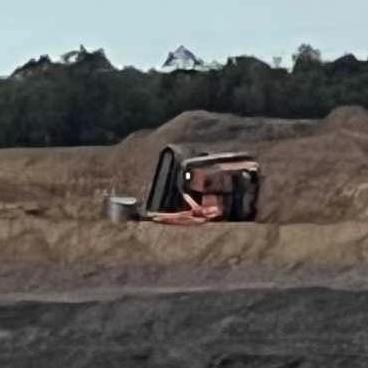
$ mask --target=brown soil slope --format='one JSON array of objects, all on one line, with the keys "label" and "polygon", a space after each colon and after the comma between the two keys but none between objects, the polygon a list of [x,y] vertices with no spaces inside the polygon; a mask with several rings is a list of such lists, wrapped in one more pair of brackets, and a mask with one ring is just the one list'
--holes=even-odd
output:
[{"label": "brown soil slope", "polygon": [[335,110],[324,121],[286,121],[275,119],[241,118],[230,115],[214,114],[201,111],[184,113],[155,131],[136,134],[114,147],[31,149],[1,150],[0,177],[1,201],[6,206],[16,203],[48,210],[47,214],[62,218],[78,218],[97,219],[100,213],[99,199],[103,191],[115,189],[117,193],[134,195],[143,200],[147,194],[160,150],[168,143],[191,143],[222,150],[239,149],[249,151],[257,156],[262,166],[263,177],[258,216],[258,222],[289,223],[309,222],[318,223],[328,223],[353,220],[366,220],[368,215],[368,164],[366,159],[368,148],[368,113],[360,107],[346,107]]},{"label": "brown soil slope", "polygon": [[[368,216],[368,164],[366,159],[368,151],[368,112],[358,107],[348,107],[335,110],[324,121],[285,121],[269,119],[243,119],[228,115],[211,114],[203,112],[185,113],[144,138],[137,138],[133,144],[129,143],[116,147],[112,162],[116,176],[116,187],[123,191],[143,197],[148,188],[160,149],[166,144],[172,142],[199,142],[198,144],[225,149],[239,149],[249,151],[257,156],[262,166],[263,178],[258,217],[258,222],[291,223],[303,222],[324,223],[352,220],[366,220]],[[134,158],[126,160],[127,156]]]},{"label": "brown soil slope", "polygon": [[[116,282],[129,283],[132,276],[122,275],[129,267],[163,267],[176,269],[180,266],[200,270],[221,270],[221,280],[229,271],[235,281],[272,281],[279,270],[287,272],[290,280],[301,268],[304,273],[300,277],[305,278],[310,267],[319,267],[336,271],[340,279],[352,281],[356,275],[343,276],[338,274],[359,266],[364,270],[368,265],[368,164],[366,159],[368,152],[368,112],[358,107],[346,107],[335,110],[323,121],[287,121],[275,119],[245,118],[200,111],[185,113],[155,131],[138,133],[114,147],[106,147],[2,150],[0,165],[0,257],[3,266],[0,275],[0,288],[12,288],[16,285],[63,284],[69,278],[74,286],[78,283],[72,273],[67,275],[64,271],[75,266],[79,280],[94,280],[96,286]],[[112,225],[101,219],[102,191],[115,189],[117,193],[136,195],[143,199],[147,192],[159,152],[166,143],[181,143],[186,142],[219,149],[243,149],[255,154],[261,163],[263,175],[257,224],[213,224],[191,229],[157,225],[151,223]],[[30,273],[25,272],[12,284],[15,261],[24,272],[24,264],[42,264],[37,275],[32,267]],[[47,264],[62,266],[61,274],[55,277],[54,284]],[[160,272],[146,275],[145,270],[138,280],[151,278],[157,281],[163,277]],[[211,276],[199,277],[194,271],[192,279],[208,281]],[[262,278],[259,270],[272,269],[268,277]],[[189,282],[184,271],[177,283]],[[115,266],[119,270],[117,274],[106,276]],[[250,276],[250,263],[257,270]],[[82,264],[88,265],[86,275]],[[172,281],[174,277],[170,273],[167,279]],[[245,268],[247,272],[235,273]]]}]

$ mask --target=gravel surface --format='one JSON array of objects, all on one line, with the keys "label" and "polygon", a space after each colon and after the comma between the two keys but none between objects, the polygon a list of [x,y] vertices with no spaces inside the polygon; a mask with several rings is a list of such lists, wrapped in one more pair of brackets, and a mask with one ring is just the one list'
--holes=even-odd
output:
[{"label": "gravel surface", "polygon": [[308,367],[366,367],[368,363],[368,333],[366,328],[368,321],[368,291],[354,292],[314,288],[277,290],[271,289],[220,291],[153,293],[145,293],[126,295],[114,299],[76,303],[30,302],[2,302],[0,308],[0,367],[86,367],[90,368],[113,367],[176,367],[200,368],[205,367],[263,367],[283,368]]}]

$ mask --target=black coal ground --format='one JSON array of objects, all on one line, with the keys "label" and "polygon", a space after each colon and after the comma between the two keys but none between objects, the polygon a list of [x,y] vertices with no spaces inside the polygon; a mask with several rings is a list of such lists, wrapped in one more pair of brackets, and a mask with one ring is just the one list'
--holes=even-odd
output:
[{"label": "black coal ground", "polygon": [[230,367],[234,368],[245,367],[366,367],[368,363],[368,292],[354,292],[319,289],[268,290],[264,289],[221,292],[186,293],[131,295],[112,300],[83,303],[57,303],[31,302],[3,303],[0,307],[0,367],[89,367],[194,367]]},{"label": "black coal ground", "polygon": [[302,289],[274,290],[268,289],[219,292],[215,291],[185,293],[128,295],[111,300],[78,303],[22,302],[12,303],[8,301],[0,305],[0,367],[79,367],[132,367],[199,367],[219,367],[223,368],[256,367],[290,368],[303,367],[368,367],[368,291],[344,291],[306,288]]}]

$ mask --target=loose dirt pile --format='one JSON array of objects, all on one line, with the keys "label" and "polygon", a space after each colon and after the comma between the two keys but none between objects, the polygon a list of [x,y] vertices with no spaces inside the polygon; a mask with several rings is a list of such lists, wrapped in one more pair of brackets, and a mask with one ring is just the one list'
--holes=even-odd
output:
[{"label": "loose dirt pile", "polygon": [[[158,151],[166,144],[172,142],[196,142],[200,145],[216,149],[237,149],[249,151],[257,156],[262,166],[263,176],[258,217],[258,222],[287,223],[298,223],[302,222],[325,223],[354,220],[366,220],[368,216],[368,163],[366,159],[368,151],[368,112],[356,106],[334,110],[324,121],[287,121],[268,119],[243,119],[229,115],[212,114],[203,112],[185,113],[144,138],[137,138],[133,148],[130,141],[128,148],[124,143],[116,149],[114,162],[118,180],[119,188],[141,197],[145,194],[157,160]],[[123,159],[128,155],[134,157],[135,161]]]},{"label": "loose dirt pile", "polygon": [[331,223],[339,221],[366,220],[368,215],[368,164],[366,158],[368,150],[368,112],[358,107],[347,107],[335,110],[324,121],[288,121],[276,119],[242,118],[230,115],[215,114],[200,111],[184,113],[155,131],[136,134],[114,147],[27,149],[3,150],[0,165],[0,179],[1,199],[5,207],[10,203],[22,203],[31,207],[46,207],[61,218],[97,218],[100,213],[96,207],[101,194],[104,190],[133,195],[143,200],[147,194],[160,150],[168,143],[191,143],[215,150],[240,149],[249,151],[257,156],[262,166],[263,176],[258,222],[287,223],[311,222],[316,223]]},{"label": "loose dirt pile", "polygon": [[[340,272],[359,267],[364,270],[368,263],[368,112],[360,107],[344,107],[334,111],[326,119],[319,121],[288,121],[276,119],[244,118],[200,111],[184,113],[155,131],[137,133],[115,147],[24,149],[2,150],[0,166],[0,260],[5,265],[18,264],[12,268],[7,266],[0,276],[0,285],[39,287],[47,270],[55,270],[58,264],[61,271],[50,285],[62,284],[66,280],[75,280],[73,272],[67,274],[71,268],[93,270],[78,276],[97,285],[122,282],[128,284],[138,268],[154,269],[148,277],[145,272],[136,277],[140,283],[149,278],[154,281],[174,279],[173,274],[165,279],[161,272],[161,267],[176,270],[180,264],[185,270],[176,282],[185,284],[185,274],[197,274],[192,270],[202,270],[206,275],[197,279],[207,283],[214,274],[225,275],[224,270],[240,283],[246,277],[243,269],[248,269],[249,282],[270,281],[278,270],[288,270],[289,280],[302,269],[301,279],[306,280],[311,266],[338,271],[338,277],[348,280],[358,279],[353,273],[344,278]],[[102,216],[103,192],[115,190],[117,194],[135,195],[143,200],[147,194],[160,150],[168,143],[191,143],[213,149],[229,150],[240,149],[255,154],[262,165],[262,181],[257,220],[258,224],[211,224],[198,228],[163,227],[152,223],[111,225]],[[23,277],[11,284],[12,271],[32,263],[37,265],[40,277],[27,284]],[[263,280],[259,271],[250,272],[251,267],[270,271]],[[133,270],[131,274],[122,276],[122,268]],[[115,268],[121,270],[114,276],[108,272]]]}]

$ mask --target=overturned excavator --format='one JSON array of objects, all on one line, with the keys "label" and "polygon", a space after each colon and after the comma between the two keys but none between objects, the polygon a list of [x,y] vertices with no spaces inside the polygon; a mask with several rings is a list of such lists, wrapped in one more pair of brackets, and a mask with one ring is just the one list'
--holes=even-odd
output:
[{"label": "overturned excavator", "polygon": [[254,157],[244,152],[235,152],[215,153],[199,151],[187,146],[169,145],[161,152],[153,181],[146,206],[146,217],[156,222],[176,224],[182,224],[203,223],[209,221],[254,221],[256,216],[259,187],[260,168]]}]

